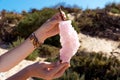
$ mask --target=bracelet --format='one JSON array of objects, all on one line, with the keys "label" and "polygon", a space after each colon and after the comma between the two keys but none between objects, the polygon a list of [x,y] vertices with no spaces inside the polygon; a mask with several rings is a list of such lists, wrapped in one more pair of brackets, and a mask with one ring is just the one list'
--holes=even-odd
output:
[{"label": "bracelet", "polygon": [[32,33],[29,37],[30,40],[33,44],[34,48],[38,48],[42,43],[39,42],[37,37],[36,37],[35,33]]}]

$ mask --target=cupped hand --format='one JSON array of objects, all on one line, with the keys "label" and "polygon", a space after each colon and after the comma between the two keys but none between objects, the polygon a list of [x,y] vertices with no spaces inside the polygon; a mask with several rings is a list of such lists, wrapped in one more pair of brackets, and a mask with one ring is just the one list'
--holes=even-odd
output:
[{"label": "cupped hand", "polygon": [[45,62],[43,63],[38,62],[33,64],[29,66],[28,67],[29,73],[31,77],[35,77],[44,79],[49,80],[57,78],[62,76],[66,69],[68,69],[69,65],[69,63],[60,63],[62,64],[48,63]]},{"label": "cupped hand", "polygon": [[[36,32],[37,37],[39,37],[41,42],[42,42],[46,39],[59,33],[59,27],[58,26],[60,21],[62,21],[61,14],[60,13],[56,13],[58,14],[55,14],[52,18],[47,20]],[[62,16],[66,19],[65,13],[63,12],[62,12]]]}]

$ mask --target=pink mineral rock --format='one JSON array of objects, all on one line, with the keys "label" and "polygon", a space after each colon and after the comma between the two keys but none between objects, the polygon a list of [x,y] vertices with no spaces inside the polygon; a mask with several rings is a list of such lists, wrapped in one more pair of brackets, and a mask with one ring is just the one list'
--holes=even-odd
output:
[{"label": "pink mineral rock", "polygon": [[67,20],[69,21],[62,21],[59,23],[60,35],[60,40],[62,47],[60,50],[60,60],[62,60],[62,62],[70,62],[70,58],[71,59],[74,54],[75,56],[75,54],[77,51],[80,45],[77,33],[74,29],[71,24],[71,20]]}]

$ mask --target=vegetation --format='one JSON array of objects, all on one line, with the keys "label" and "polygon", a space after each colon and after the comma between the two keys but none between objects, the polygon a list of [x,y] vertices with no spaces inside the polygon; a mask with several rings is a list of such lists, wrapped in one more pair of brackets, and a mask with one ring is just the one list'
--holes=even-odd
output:
[{"label": "vegetation", "polygon": [[3,42],[4,41],[10,43],[16,38],[18,37],[17,34],[17,30],[16,32],[17,25],[19,22],[23,17],[21,14],[19,14],[12,12],[7,12],[6,10],[2,10],[4,11],[1,11],[1,15],[0,24],[0,40],[1,38]]},{"label": "vegetation", "polygon": [[25,58],[28,60],[32,60],[33,61],[37,59],[38,56],[39,58],[39,50],[37,49],[33,51],[30,55]]},{"label": "vegetation", "polygon": [[59,50],[58,48],[53,46],[47,45],[42,45],[39,49],[39,54],[41,57],[45,57],[49,58],[50,57],[54,57],[58,56]]},{"label": "vegetation", "polygon": [[12,45],[11,43],[10,48],[13,48],[21,44],[24,40],[23,38],[19,37],[18,37],[16,41],[12,42]]},{"label": "vegetation", "polygon": [[80,56],[75,56],[72,60],[71,64],[71,68],[72,70],[77,72],[81,77],[84,73],[85,77],[85,80],[117,80],[117,78],[120,78],[120,71],[119,73],[120,67],[120,61],[115,58],[111,56],[110,58],[106,58],[105,56],[102,56],[102,54],[89,53],[87,56],[82,56],[78,55]]},{"label": "vegetation", "polygon": [[[19,36],[26,37],[28,37],[31,33],[37,29],[48,19],[53,16],[53,13],[54,15],[57,11],[55,9],[45,8],[45,9],[38,11],[32,11],[32,13],[27,14],[19,23],[17,29],[18,33],[19,31]],[[27,31],[24,31],[25,30]]]},{"label": "vegetation", "polygon": [[[41,46],[35,50],[27,57],[25,58],[28,60],[32,60],[32,61],[36,60],[37,57],[47,58],[46,57],[48,58],[53,57],[53,58],[57,56],[58,56],[59,50],[59,48],[49,45],[43,45]],[[19,37],[18,37],[16,41],[12,42],[12,44],[10,46],[11,49],[21,44],[24,40],[23,38]]]},{"label": "vegetation", "polygon": [[109,4],[105,6],[107,7],[105,9],[110,12],[120,14],[120,4],[112,3]]}]

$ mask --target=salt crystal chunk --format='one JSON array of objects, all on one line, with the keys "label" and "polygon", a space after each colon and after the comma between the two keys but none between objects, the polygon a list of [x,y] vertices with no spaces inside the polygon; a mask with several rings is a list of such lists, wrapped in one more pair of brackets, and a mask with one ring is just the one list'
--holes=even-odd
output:
[{"label": "salt crystal chunk", "polygon": [[71,20],[67,20],[69,21],[62,21],[59,23],[60,35],[60,40],[62,47],[60,50],[60,58],[62,61],[63,62],[70,62],[70,60],[72,57],[73,56],[74,56],[78,49],[80,45],[79,40],[77,33],[74,29],[71,24]]}]

